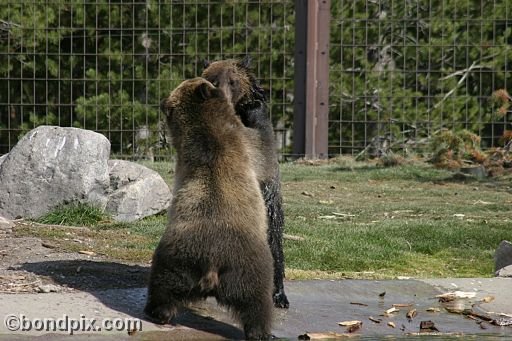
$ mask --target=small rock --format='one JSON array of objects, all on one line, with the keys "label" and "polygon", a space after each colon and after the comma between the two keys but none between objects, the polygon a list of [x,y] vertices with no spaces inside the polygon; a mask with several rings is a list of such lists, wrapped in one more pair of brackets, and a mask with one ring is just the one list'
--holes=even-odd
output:
[{"label": "small rock", "polygon": [[483,179],[487,177],[487,172],[484,166],[478,165],[480,166],[461,167],[460,172],[464,174],[473,176],[478,179]]},{"label": "small rock", "polygon": [[499,245],[495,253],[495,271],[497,272],[501,269],[510,265],[512,265],[512,243],[508,241],[504,240],[499,244]]},{"label": "small rock", "polygon": [[475,178],[475,177],[469,174],[465,174],[461,172],[456,172],[452,177],[453,180],[458,181],[474,180]]},{"label": "small rock", "polygon": [[512,278],[512,265],[511,265],[504,267],[497,271],[496,274],[497,277],[507,277]]},{"label": "small rock", "polygon": [[9,234],[12,232],[12,228],[14,227],[14,223],[11,221],[1,216],[0,217],[0,235],[4,235]]},{"label": "small rock", "polygon": [[61,291],[61,288],[59,286],[51,284],[46,284],[48,285],[39,285],[37,288],[38,292],[42,293],[59,292]]},{"label": "small rock", "polygon": [[53,244],[46,242],[42,242],[41,245],[46,248],[53,249],[57,248],[57,246]]}]

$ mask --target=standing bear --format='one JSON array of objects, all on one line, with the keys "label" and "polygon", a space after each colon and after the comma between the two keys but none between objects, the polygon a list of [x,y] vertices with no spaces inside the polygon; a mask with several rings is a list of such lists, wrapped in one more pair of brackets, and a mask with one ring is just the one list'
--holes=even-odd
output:
[{"label": "standing bear", "polygon": [[153,255],[145,314],[155,322],[168,324],[182,305],[211,296],[215,297],[218,303],[229,308],[241,321],[247,339],[268,339],[271,335],[272,303],[272,258],[266,237],[267,223],[264,203],[250,155],[252,146],[244,133],[244,127],[231,104],[222,91],[203,78],[196,78],[182,82],[161,104],[170,129],[172,144],[177,152],[177,160],[172,201],[170,209],[171,219]]},{"label": "standing bear", "polygon": [[274,282],[273,299],[275,307],[284,308],[289,308],[289,302],[285,293],[283,281],[285,276],[283,246],[282,240],[283,236],[284,216],[281,191],[279,165],[276,151],[274,134],[272,124],[268,116],[264,91],[259,85],[254,75],[250,69],[250,61],[248,57],[241,60],[232,59],[212,62],[205,62],[205,68],[201,75],[215,86],[221,88],[235,107],[236,114],[240,117],[246,129],[246,134],[253,143],[253,155],[256,159],[255,165],[259,183],[264,198],[267,211],[268,227],[268,242],[272,253],[274,264]]}]

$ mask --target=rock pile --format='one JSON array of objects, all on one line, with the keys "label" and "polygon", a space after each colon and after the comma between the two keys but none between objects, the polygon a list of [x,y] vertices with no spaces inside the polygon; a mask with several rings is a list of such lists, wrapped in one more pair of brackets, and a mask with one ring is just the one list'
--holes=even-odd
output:
[{"label": "rock pile", "polygon": [[0,157],[0,215],[8,219],[21,218],[38,218],[60,206],[71,203],[85,203],[99,208],[112,215],[114,219],[122,221],[133,221],[166,210],[171,200],[171,192],[163,179],[155,172],[141,165],[127,161],[109,160],[110,150],[110,143],[105,136],[88,130],[50,126],[41,126],[27,133],[8,154]]}]

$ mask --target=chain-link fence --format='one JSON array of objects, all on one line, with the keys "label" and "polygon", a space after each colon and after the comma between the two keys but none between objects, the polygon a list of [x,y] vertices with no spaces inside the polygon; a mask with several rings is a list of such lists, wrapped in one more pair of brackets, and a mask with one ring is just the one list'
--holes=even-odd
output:
[{"label": "chain-link fence", "polygon": [[[115,157],[160,159],[168,157],[167,139],[159,107],[160,99],[184,79],[200,75],[204,59],[220,59],[252,55],[254,72],[268,93],[271,116],[282,155],[289,154],[292,135],[294,75],[294,1],[241,1],[199,0],[181,1],[5,0],[0,7],[0,154],[8,152],[23,133],[41,124],[81,127],[103,133],[110,139]],[[468,129],[481,136],[483,147],[497,146],[510,121],[509,98],[508,91],[512,66],[512,2],[505,0],[482,1],[464,0],[331,0],[330,43],[329,154],[356,153],[372,143],[388,143],[396,148],[411,151],[422,149],[428,137],[441,128]]]}]

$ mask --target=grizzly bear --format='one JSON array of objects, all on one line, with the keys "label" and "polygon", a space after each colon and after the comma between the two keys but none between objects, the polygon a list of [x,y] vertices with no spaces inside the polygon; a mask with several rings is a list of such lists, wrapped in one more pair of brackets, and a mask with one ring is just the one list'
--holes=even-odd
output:
[{"label": "grizzly bear", "polygon": [[173,146],[177,152],[173,200],[169,209],[171,219],[153,255],[145,312],[150,319],[158,323],[169,323],[183,305],[210,296],[215,297],[218,303],[229,308],[241,321],[247,339],[268,339],[271,335],[272,303],[272,257],[266,238],[267,222],[263,199],[249,153],[252,147],[244,132],[244,126],[222,91],[203,78],[195,78],[183,82],[162,101],[162,110],[166,115]]},{"label": "grizzly bear", "polygon": [[247,57],[242,60],[233,59],[211,62],[206,61],[202,76],[216,86],[222,89],[235,108],[237,114],[247,128],[246,133],[253,142],[253,154],[257,159],[255,163],[257,175],[267,211],[268,227],[268,239],[274,262],[274,282],[273,299],[275,307],[284,308],[289,308],[289,302],[285,293],[283,281],[285,275],[284,268],[283,239],[284,216],[281,191],[279,165],[276,151],[274,134],[272,124],[269,118],[266,104],[265,93],[250,68],[250,59]]}]

